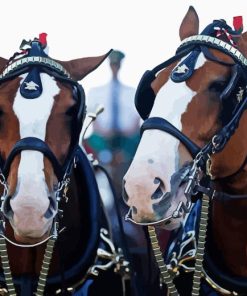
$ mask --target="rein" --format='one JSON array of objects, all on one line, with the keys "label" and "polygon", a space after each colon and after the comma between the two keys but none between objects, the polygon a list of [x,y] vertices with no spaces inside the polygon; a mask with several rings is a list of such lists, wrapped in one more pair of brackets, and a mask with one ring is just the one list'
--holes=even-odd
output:
[{"label": "rein", "polygon": [[[165,119],[156,117],[146,119],[141,128],[141,134],[146,130],[157,129],[168,133],[175,137],[182,142],[194,158],[192,166],[186,176],[188,182],[184,192],[187,199],[186,204],[179,204],[177,208],[171,216],[159,221],[143,224],[148,226],[151,243],[158,267],[159,266],[162,282],[167,284],[169,292],[172,296],[179,295],[173,283],[173,278],[168,268],[164,262],[162,253],[160,249],[159,244],[154,225],[161,224],[175,218],[180,217],[184,214],[188,213],[191,208],[191,204],[190,200],[194,197],[199,198],[198,193],[202,194],[202,204],[199,228],[198,243],[193,279],[192,292],[192,296],[199,296],[201,279],[203,275],[207,282],[211,283],[214,289],[220,292],[224,291],[232,293],[220,287],[216,284],[208,277],[203,268],[203,261],[205,250],[205,246],[208,218],[208,213],[210,201],[214,199],[221,201],[231,200],[235,198],[240,199],[246,199],[247,195],[234,196],[223,192],[217,192],[210,187],[210,181],[212,177],[210,170],[210,158],[212,154],[217,153],[223,150],[226,144],[234,133],[238,126],[241,117],[243,113],[247,108],[247,97],[239,101],[237,107],[231,119],[212,139],[212,140],[201,149],[186,136]],[[151,72],[154,75],[165,67],[192,51],[199,46],[207,47],[216,49],[230,56],[242,70],[246,87],[247,78],[245,73],[247,68],[247,59],[233,46],[217,38],[206,35],[196,35],[185,39],[178,49],[175,56],[154,68]],[[137,224],[142,224],[133,221],[130,210],[126,218]],[[200,178],[203,173],[204,177]],[[186,75],[185,81],[188,77]]]}]

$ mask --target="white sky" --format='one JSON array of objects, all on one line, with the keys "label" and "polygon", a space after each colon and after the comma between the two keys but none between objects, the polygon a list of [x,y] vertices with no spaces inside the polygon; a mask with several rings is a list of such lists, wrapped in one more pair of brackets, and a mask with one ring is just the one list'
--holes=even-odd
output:
[{"label": "white sky", "polygon": [[[179,44],[178,31],[181,22],[190,5],[194,6],[199,16],[201,30],[215,19],[223,18],[232,26],[232,16],[242,15],[244,20],[244,29],[247,29],[247,0],[228,1],[224,0],[168,0],[72,0],[68,1],[62,0],[24,0],[20,1],[6,0],[1,2],[1,42],[0,55],[8,59],[18,49],[22,39],[31,39],[38,37],[39,33],[44,32],[48,34],[49,55],[57,59],[66,60],[87,56],[102,55],[112,48],[122,50],[126,55],[121,71],[120,77],[124,83],[136,87],[142,74],[145,70],[150,69],[172,56]],[[82,84],[87,92],[89,88],[103,84],[111,78],[107,60],[98,69],[83,80]]]}]

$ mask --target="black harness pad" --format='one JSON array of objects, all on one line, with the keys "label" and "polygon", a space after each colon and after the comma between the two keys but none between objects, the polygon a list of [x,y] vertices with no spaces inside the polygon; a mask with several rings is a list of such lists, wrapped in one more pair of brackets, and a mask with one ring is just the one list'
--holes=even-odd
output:
[{"label": "black harness pad", "polygon": [[20,91],[22,96],[28,99],[34,99],[39,97],[42,93],[43,87],[42,89],[42,84],[40,76],[40,72],[38,67],[33,67],[30,71],[27,76],[23,82],[20,87]]},{"label": "black harness pad", "polygon": [[[245,85],[245,82],[243,78],[244,76],[241,68],[237,64],[232,67],[232,72],[231,77],[227,85],[223,91],[220,96],[222,103],[223,106],[220,118],[223,124],[223,125],[227,124],[232,117],[236,110],[236,108],[241,99],[245,96],[246,90],[241,86]],[[242,88],[242,94],[240,93]]]},{"label": "black harness pad", "polygon": [[180,64],[175,67],[171,74],[171,80],[177,83],[182,82],[190,78],[194,72],[196,63],[199,55],[201,51],[199,50],[195,50],[191,52],[188,57],[184,59]]},{"label": "black harness pad", "polygon": [[137,110],[139,114],[143,120],[147,119],[152,109],[155,99],[155,94],[151,86],[152,81],[156,78],[155,74],[151,71],[147,70],[143,75],[140,81],[136,90],[135,97],[135,105]]}]

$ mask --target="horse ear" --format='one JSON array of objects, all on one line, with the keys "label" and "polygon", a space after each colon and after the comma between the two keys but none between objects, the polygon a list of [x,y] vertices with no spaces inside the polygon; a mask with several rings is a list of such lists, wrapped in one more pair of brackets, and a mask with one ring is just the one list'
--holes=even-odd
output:
[{"label": "horse ear", "polygon": [[247,32],[246,32],[242,34],[239,38],[237,42],[237,45],[239,49],[246,58],[247,56]]},{"label": "horse ear", "polygon": [[197,35],[199,32],[199,19],[197,14],[193,6],[190,6],[180,26],[179,33],[179,34],[181,41],[184,39],[193,35]]},{"label": "horse ear", "polygon": [[0,73],[1,73],[7,64],[8,60],[1,57],[0,58]]},{"label": "horse ear", "polygon": [[111,50],[106,54],[101,56],[82,58],[76,59],[68,61],[63,61],[55,60],[59,63],[70,73],[72,79],[73,79],[77,81],[81,80],[87,75],[93,71],[108,57],[112,50]]}]

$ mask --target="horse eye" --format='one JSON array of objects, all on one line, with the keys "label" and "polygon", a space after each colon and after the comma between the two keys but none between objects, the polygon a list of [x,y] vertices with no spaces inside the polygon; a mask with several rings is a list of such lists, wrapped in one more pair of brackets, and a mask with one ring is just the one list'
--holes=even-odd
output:
[{"label": "horse eye", "polygon": [[227,82],[225,81],[214,81],[214,83],[213,81],[209,87],[209,91],[216,92],[221,92],[223,91],[225,87]]}]

